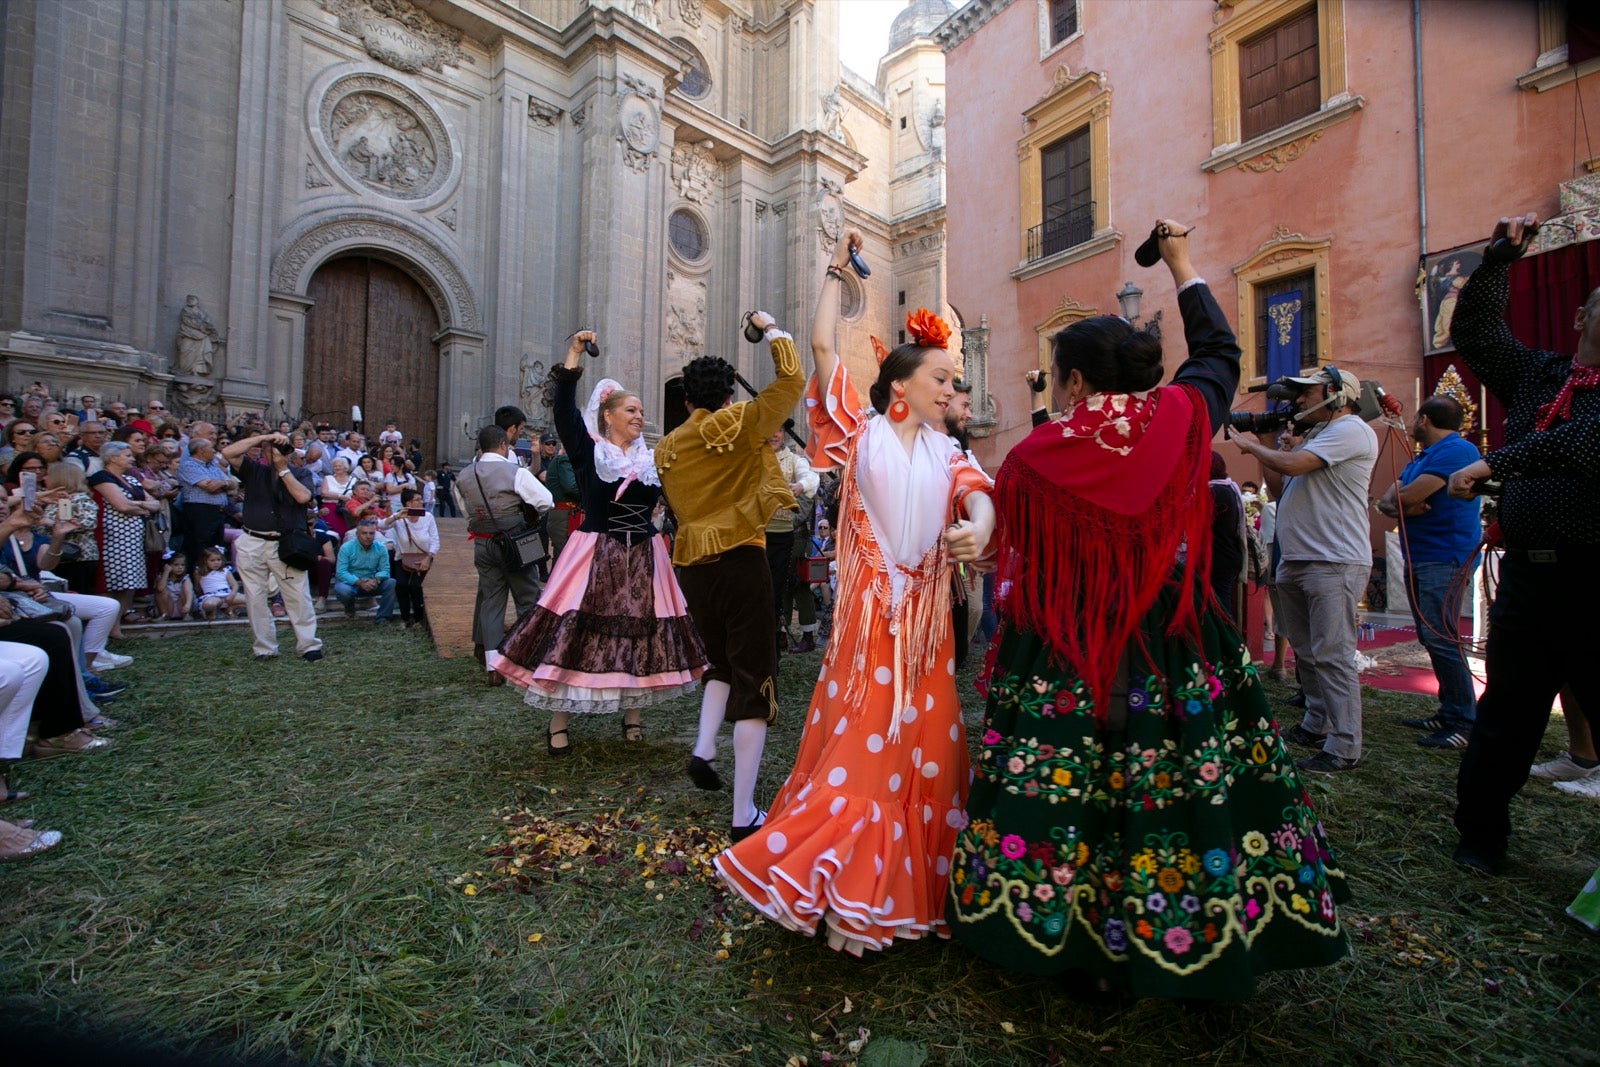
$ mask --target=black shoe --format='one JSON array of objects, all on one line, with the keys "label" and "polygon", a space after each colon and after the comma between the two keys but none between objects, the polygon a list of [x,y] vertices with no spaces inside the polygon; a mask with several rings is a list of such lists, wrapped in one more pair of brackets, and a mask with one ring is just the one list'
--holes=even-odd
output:
[{"label": "black shoe", "polygon": [[763,826],[768,812],[758,809],[755,820],[750,824],[743,826],[730,826],[730,838],[733,843],[737,843],[752,835]]},{"label": "black shoe", "polygon": [[1436,713],[1424,718],[1401,719],[1401,725],[1411,729],[1435,733],[1445,728],[1446,724],[1443,717]]},{"label": "black shoe", "polygon": [[551,731],[547,728],[547,752],[554,757],[564,757],[570,755],[573,747],[569,736],[567,744],[559,748],[554,745],[553,738],[559,735],[568,735],[567,729]]},{"label": "black shoe", "polygon": [[814,634],[810,632],[802,633],[801,639],[790,644],[790,652],[796,654],[805,654],[815,651],[817,647]]},{"label": "black shoe", "polygon": [[630,742],[639,742],[643,740],[643,728],[641,722],[628,722],[624,721],[620,723],[621,733],[624,740]]},{"label": "black shoe", "polygon": [[1354,769],[1359,761],[1338,757],[1324,751],[1296,761],[1296,766],[1302,771],[1312,773],[1325,773],[1329,774]]},{"label": "black shoe", "polygon": [[710,761],[691,755],[688,760],[687,769],[688,775],[695,786],[703,790],[712,791],[721,789],[723,785],[722,779]]},{"label": "black shoe", "polygon": [[316,662],[321,661],[324,657],[324,652],[320,649],[313,649],[302,654],[302,658],[308,662]]},{"label": "black shoe", "polygon": [[1485,875],[1494,876],[1500,874],[1504,861],[1504,853],[1481,850],[1463,841],[1455,849],[1452,858],[1456,865]]},{"label": "black shoe", "polygon": [[1326,735],[1318,735],[1306,729],[1298,722],[1282,733],[1282,737],[1288,742],[1304,746],[1321,748],[1326,739]]},{"label": "black shoe", "polygon": [[265,654],[255,654],[254,659],[259,662],[269,661],[277,659],[278,655],[275,653],[269,653]]},{"label": "black shoe", "polygon": [[1435,732],[1417,739],[1417,744],[1422,747],[1437,749],[1464,749],[1468,746],[1469,733],[1453,727],[1443,727]]},{"label": "black shoe", "polygon": [[1284,705],[1292,707],[1304,709],[1307,705],[1307,701],[1303,688],[1280,701]]}]

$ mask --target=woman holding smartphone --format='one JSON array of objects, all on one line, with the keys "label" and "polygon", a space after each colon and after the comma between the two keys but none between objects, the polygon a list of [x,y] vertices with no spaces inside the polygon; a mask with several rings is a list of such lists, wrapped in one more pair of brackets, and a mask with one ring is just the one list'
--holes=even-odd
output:
[{"label": "woman holding smartphone", "polygon": [[396,580],[396,598],[401,619],[408,629],[416,623],[428,628],[422,585],[440,546],[439,535],[435,519],[423,505],[421,490],[407,487],[401,493],[401,507],[382,524],[394,549],[396,566],[390,569]]}]

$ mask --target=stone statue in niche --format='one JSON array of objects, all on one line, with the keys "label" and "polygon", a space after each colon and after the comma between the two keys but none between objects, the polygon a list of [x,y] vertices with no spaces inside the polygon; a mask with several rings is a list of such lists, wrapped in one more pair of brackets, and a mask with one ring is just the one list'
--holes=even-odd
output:
[{"label": "stone statue in niche", "polygon": [[703,281],[693,281],[675,277],[669,273],[668,296],[667,335],[669,351],[686,362],[703,354],[707,293],[707,284]]},{"label": "stone statue in niche", "polygon": [[936,99],[929,120],[928,147],[934,159],[941,159],[945,143],[945,124],[946,118],[942,100]]},{"label": "stone statue in niche", "polygon": [[694,203],[708,203],[715,186],[718,173],[718,164],[711,152],[711,140],[697,145],[689,142],[680,142],[675,146],[672,157],[672,177],[681,197]]},{"label": "stone statue in niche", "polygon": [[374,93],[353,93],[339,101],[330,117],[328,134],[336,157],[352,176],[367,186],[384,193],[403,196],[426,185],[433,176],[437,165],[436,150],[431,138],[415,114],[394,100]]},{"label": "stone statue in niche", "polygon": [[820,128],[824,134],[839,140],[843,140],[842,121],[845,109],[840,89],[837,85],[821,97],[821,113]]},{"label": "stone statue in niche", "polygon": [[630,0],[629,9],[630,16],[643,24],[652,28],[656,28],[656,0]]},{"label": "stone statue in niche", "polygon": [[202,377],[210,375],[213,369],[216,350],[224,344],[217,329],[201,305],[197,295],[189,294],[181,311],[177,340],[176,373]]},{"label": "stone statue in niche", "polygon": [[534,360],[530,355],[525,353],[519,365],[519,403],[525,412],[531,415],[548,404],[544,391],[544,382],[546,371],[542,361]]}]

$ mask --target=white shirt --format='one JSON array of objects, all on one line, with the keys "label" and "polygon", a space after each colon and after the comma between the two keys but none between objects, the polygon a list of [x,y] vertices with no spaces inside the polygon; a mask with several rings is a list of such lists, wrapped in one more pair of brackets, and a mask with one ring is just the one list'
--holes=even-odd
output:
[{"label": "white shirt", "polygon": [[404,516],[390,528],[390,542],[398,553],[423,552],[434,556],[439,552],[440,538],[434,515],[425,514],[421,517],[414,520]]},{"label": "white shirt", "polygon": [[924,424],[909,455],[886,417],[873,417],[861,428],[856,465],[858,488],[876,540],[889,568],[893,598],[897,605],[904,591],[905,577],[895,564],[914,568],[944,533],[952,474],[948,462],[958,450],[953,438]]}]

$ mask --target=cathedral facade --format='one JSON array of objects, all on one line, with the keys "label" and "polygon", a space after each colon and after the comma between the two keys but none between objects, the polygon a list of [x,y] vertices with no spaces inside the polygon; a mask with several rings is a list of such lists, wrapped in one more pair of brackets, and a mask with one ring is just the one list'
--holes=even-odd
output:
[{"label": "cathedral facade", "polygon": [[41,380],[65,401],[85,392],[138,405],[157,396],[179,411],[227,416],[250,410],[276,418],[396,424],[434,459],[460,459],[495,405],[518,401],[540,422],[544,376],[576,329],[596,328],[603,351],[596,367],[642,393],[653,432],[661,429],[676,370],[702,352],[725,356],[758,388],[771,372],[764,354],[739,339],[742,313],[762,308],[803,340],[828,256],[846,226],[864,230],[873,275],[846,286],[841,347],[866,355],[870,332],[892,344],[909,308],[943,304],[943,58],[930,33],[953,5],[919,0],[907,7],[874,83],[838,63],[838,5],[827,0],[45,0],[13,0],[4,7],[0,256],[0,363],[8,389]]}]

